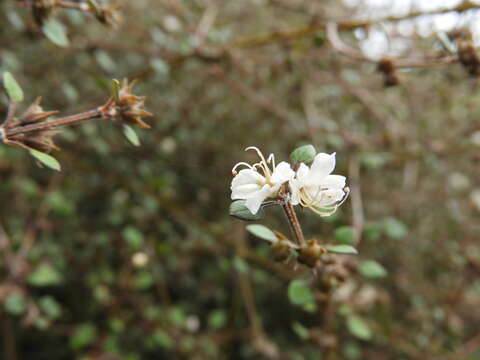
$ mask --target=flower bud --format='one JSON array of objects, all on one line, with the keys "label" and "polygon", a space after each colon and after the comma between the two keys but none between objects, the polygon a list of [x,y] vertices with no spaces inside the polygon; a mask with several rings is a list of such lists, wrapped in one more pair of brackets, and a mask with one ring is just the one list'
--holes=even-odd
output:
[{"label": "flower bud", "polygon": [[287,260],[289,257],[291,253],[291,247],[289,242],[284,240],[280,240],[272,244],[272,248],[274,255],[275,262],[276,261],[281,262]]},{"label": "flower bud", "polygon": [[316,239],[312,239],[307,241],[306,245],[302,246],[299,251],[298,261],[303,264],[313,268],[316,264],[322,254],[326,253],[325,248],[319,245]]}]

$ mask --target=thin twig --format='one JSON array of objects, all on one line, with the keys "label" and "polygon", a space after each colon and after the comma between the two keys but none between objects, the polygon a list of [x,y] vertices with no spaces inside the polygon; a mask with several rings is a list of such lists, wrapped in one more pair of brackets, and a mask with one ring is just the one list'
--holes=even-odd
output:
[{"label": "thin twig", "polygon": [[298,218],[295,211],[293,206],[289,200],[286,200],[282,205],[283,208],[289,223],[292,233],[295,237],[298,244],[302,246],[305,245],[305,240],[302,229],[298,220]]},{"label": "thin twig", "polygon": [[[338,25],[331,22],[326,25],[326,30],[327,38],[333,49],[338,52],[355,60],[378,63],[378,59],[369,58],[360,51],[344,43],[341,39],[338,33]],[[458,56],[454,55],[451,55],[439,58],[415,58],[397,59],[386,56],[393,64],[395,68],[429,67],[446,65],[454,63],[458,61]]]},{"label": "thin twig", "polygon": [[361,240],[361,235],[363,230],[364,224],[364,216],[363,203],[361,194],[360,183],[360,165],[358,160],[355,156],[350,160],[349,167],[349,176],[351,192],[352,214],[352,218],[353,226],[355,237],[354,242],[357,247]]},{"label": "thin twig", "polygon": [[[260,35],[237,40],[231,43],[228,48],[248,48],[267,45],[277,42],[286,41],[313,35],[319,32],[324,32],[326,29],[326,23],[319,23],[311,25],[290,29],[282,30]],[[449,7],[430,11],[415,11],[408,14],[397,16],[390,16],[378,19],[372,19],[361,21],[350,21],[338,22],[338,26],[339,30],[354,30],[358,28],[365,28],[380,22],[395,22],[427,15],[443,14],[453,12],[464,12],[475,9],[480,9],[480,5],[467,0],[453,7]]]},{"label": "thin twig", "polygon": [[53,129],[58,127],[70,125],[84,121],[94,119],[100,117],[101,113],[102,107],[95,108],[96,109],[73,115],[64,117],[51,121],[42,122],[28,125],[22,127],[18,127],[11,129],[5,129],[5,136],[12,136],[18,134],[23,134],[36,131],[40,131]]}]

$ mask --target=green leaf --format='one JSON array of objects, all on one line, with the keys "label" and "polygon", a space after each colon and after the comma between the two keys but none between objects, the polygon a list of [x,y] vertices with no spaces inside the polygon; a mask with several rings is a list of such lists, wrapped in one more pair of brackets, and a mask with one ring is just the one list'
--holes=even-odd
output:
[{"label": "green leaf", "polygon": [[387,272],[383,266],[377,262],[372,260],[370,260],[363,262],[359,267],[359,271],[364,277],[369,278],[382,278],[386,276]]},{"label": "green leaf", "polygon": [[375,222],[376,223],[369,223],[365,225],[362,236],[367,240],[371,241],[375,241],[379,239],[382,235],[383,228],[382,225]]},{"label": "green leaf", "polygon": [[93,343],[97,336],[97,331],[94,325],[89,323],[80,325],[76,328],[73,334],[70,338],[70,345],[72,349],[77,350],[85,347]]},{"label": "green leaf", "polygon": [[140,231],[136,228],[132,226],[128,226],[122,231],[122,235],[124,239],[128,244],[130,246],[131,250],[136,251],[140,250],[144,243],[144,237],[141,231]]},{"label": "green leaf", "polygon": [[347,326],[350,333],[356,337],[363,340],[370,340],[372,336],[371,330],[367,324],[363,319],[356,315],[351,315],[347,317]]},{"label": "green leaf", "polygon": [[69,46],[69,41],[66,33],[66,29],[64,25],[60,22],[54,19],[47,21],[43,26],[43,32],[46,37],[53,43],[61,47],[65,47]]},{"label": "green leaf", "polygon": [[211,312],[208,317],[208,325],[214,329],[219,329],[225,326],[225,325],[227,321],[227,316],[224,310],[222,309],[218,309]]},{"label": "green leaf", "polygon": [[336,242],[341,244],[352,245],[354,241],[355,234],[353,228],[349,226],[341,226],[336,229],[334,234]]},{"label": "green leaf", "polygon": [[358,254],[358,252],[353,246],[347,245],[335,245],[331,246],[328,246],[326,247],[327,251],[331,253],[344,254]]},{"label": "green leaf", "polygon": [[137,134],[136,133],[129,125],[124,124],[123,127],[123,131],[125,136],[129,141],[129,142],[135,146],[140,146],[140,141]]},{"label": "green leaf", "polygon": [[36,268],[30,275],[28,278],[28,283],[34,286],[40,286],[38,287],[47,286],[51,286],[60,284],[63,280],[62,274],[55,268],[51,264],[43,263]]},{"label": "green leaf", "polygon": [[376,170],[382,168],[388,160],[388,156],[384,153],[367,153],[362,155],[361,154],[360,160],[363,166],[368,169],[372,170]]},{"label": "green leaf", "polygon": [[229,209],[229,214],[232,216],[242,220],[251,221],[260,220],[264,215],[264,211],[260,208],[258,212],[256,214],[252,214],[245,205],[245,200],[237,200],[233,202],[232,202]]},{"label": "green leaf", "polygon": [[299,147],[293,151],[290,155],[290,158],[292,162],[302,162],[307,164],[313,162],[314,159],[316,154],[316,151],[313,145],[305,145],[300,147]]},{"label": "green leaf", "polygon": [[237,271],[240,273],[247,273],[249,269],[249,265],[248,264],[245,260],[238,256],[235,256],[233,260],[233,265],[236,271]]},{"label": "green leaf", "polygon": [[307,339],[309,337],[310,333],[310,331],[304,326],[298,322],[294,322],[292,325],[292,328],[295,333],[303,340]]},{"label": "green leaf", "polygon": [[268,227],[258,224],[254,224],[246,226],[247,231],[260,238],[268,241],[275,242],[278,240],[274,232],[269,229]]},{"label": "green leaf", "polygon": [[61,166],[59,162],[52,156],[48,154],[35,150],[31,149],[33,150],[30,150],[30,154],[43,164],[48,167],[52,169],[57,171],[61,171]]},{"label": "green leaf", "polygon": [[26,310],[26,303],[25,298],[22,294],[18,293],[13,293],[9,295],[8,295],[4,303],[5,310],[9,313],[13,315],[19,315],[23,314]]},{"label": "green leaf", "polygon": [[170,335],[163,330],[159,329],[156,329],[152,335],[152,339],[154,343],[164,348],[168,349],[172,348],[175,344],[175,343]]},{"label": "green leaf", "polygon": [[58,302],[51,296],[43,296],[39,301],[39,306],[42,310],[49,318],[56,319],[60,317],[62,312],[62,310]]},{"label": "green leaf", "polygon": [[177,306],[170,308],[168,315],[169,319],[175,326],[179,327],[184,325],[187,317],[184,309],[178,306]]},{"label": "green leaf", "polygon": [[291,303],[297,305],[301,306],[306,304],[314,300],[314,294],[305,282],[301,280],[294,280],[289,284],[288,291],[288,297]]},{"label": "green leaf", "polygon": [[404,223],[397,219],[392,217],[391,217],[384,219],[383,224],[385,232],[390,238],[398,240],[404,237],[408,234],[408,229]]},{"label": "green leaf", "polygon": [[351,360],[360,360],[362,357],[362,351],[360,347],[357,344],[353,343],[346,343],[342,348],[343,355],[344,355],[346,359]]},{"label": "green leaf", "polygon": [[16,102],[20,102],[23,101],[24,96],[23,91],[20,86],[11,73],[7,72],[4,72],[3,77],[3,85],[10,99]]}]

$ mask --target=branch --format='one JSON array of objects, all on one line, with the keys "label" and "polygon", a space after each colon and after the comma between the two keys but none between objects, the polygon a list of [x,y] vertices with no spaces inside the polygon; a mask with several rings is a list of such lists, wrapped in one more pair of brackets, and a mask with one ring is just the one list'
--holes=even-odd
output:
[{"label": "branch", "polygon": [[[228,47],[233,48],[249,48],[268,45],[277,42],[292,40],[299,38],[310,36],[318,32],[323,32],[327,29],[325,22],[291,29],[282,30],[260,35],[237,40],[231,43]],[[339,30],[353,30],[359,28],[364,28],[382,22],[395,22],[427,15],[432,15],[443,14],[453,12],[464,12],[475,9],[480,9],[480,4],[476,4],[467,0],[453,7],[427,11],[415,11],[405,15],[397,16],[390,16],[378,19],[373,19],[361,21],[355,21],[339,22]]]},{"label": "branch", "polygon": [[383,61],[388,61],[393,68],[429,67],[436,66],[447,65],[458,61],[458,56],[452,55],[440,58],[418,58],[396,59],[387,57],[379,62],[378,59],[373,59],[366,56],[359,50],[352,47],[344,43],[341,39],[338,33],[338,25],[334,23],[328,23],[326,26],[326,34],[330,44],[335,51],[356,60],[375,63],[380,63]]}]

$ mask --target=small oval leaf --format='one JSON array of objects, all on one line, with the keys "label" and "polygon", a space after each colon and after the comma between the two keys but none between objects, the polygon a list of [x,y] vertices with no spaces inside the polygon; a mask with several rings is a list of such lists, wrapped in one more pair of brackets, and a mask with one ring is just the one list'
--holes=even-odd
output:
[{"label": "small oval leaf", "polygon": [[65,26],[60,22],[54,19],[47,21],[43,26],[43,33],[50,41],[56,45],[61,47],[65,47],[69,46],[69,39],[68,39]]},{"label": "small oval leaf", "polygon": [[24,97],[23,92],[20,86],[11,73],[7,72],[6,71],[3,75],[3,84],[6,91],[10,99],[16,102],[20,102],[22,101]]},{"label": "small oval leaf", "polygon": [[265,240],[273,242],[277,242],[278,241],[277,237],[274,232],[269,229],[268,227],[258,224],[251,224],[253,225],[248,225],[246,228],[249,232],[258,237]]},{"label": "small oval leaf", "polygon": [[135,146],[140,146],[140,141],[136,132],[128,125],[124,124],[123,127],[123,131],[125,136],[129,142]]},{"label": "small oval leaf", "polygon": [[30,154],[34,157],[40,162],[46,166],[52,169],[57,171],[61,171],[61,166],[59,162],[52,156],[48,154],[35,150],[31,149],[33,150],[30,150]]},{"label": "small oval leaf", "polygon": [[363,319],[356,315],[351,315],[347,317],[347,326],[350,333],[360,339],[365,340],[370,340],[372,336],[372,333],[366,322]]},{"label": "small oval leaf", "polygon": [[352,245],[354,241],[355,235],[353,228],[350,226],[341,226],[336,229],[334,234],[335,240],[338,244]]},{"label": "small oval leaf", "polygon": [[59,285],[63,280],[63,276],[61,272],[60,272],[54,267],[51,264],[45,263],[40,265],[28,276],[28,283],[34,286],[42,287],[43,286],[50,286]]},{"label": "small oval leaf", "polygon": [[308,286],[303,280],[294,280],[289,284],[288,291],[288,295],[289,299],[293,304],[301,306],[305,305],[310,302],[314,300],[314,294]]},{"label": "small oval leaf", "polygon": [[353,246],[347,245],[335,245],[331,246],[328,246],[326,247],[327,251],[331,253],[344,254],[358,254],[358,252]]},{"label": "small oval leaf", "polygon": [[359,267],[359,271],[364,277],[369,278],[382,278],[386,276],[387,275],[387,271],[386,270],[382,265],[377,262],[372,260],[370,260],[363,262]]},{"label": "small oval leaf", "polygon": [[305,145],[297,148],[291,153],[290,158],[292,162],[302,162],[307,164],[313,162],[314,159],[316,154],[316,151],[313,145],[309,144],[310,145]]},{"label": "small oval leaf", "polygon": [[264,212],[261,208],[256,214],[252,214],[245,205],[245,200],[237,200],[233,202],[232,202],[229,209],[229,214],[232,216],[242,220],[249,221],[253,221],[258,220],[262,218],[264,214]]}]

